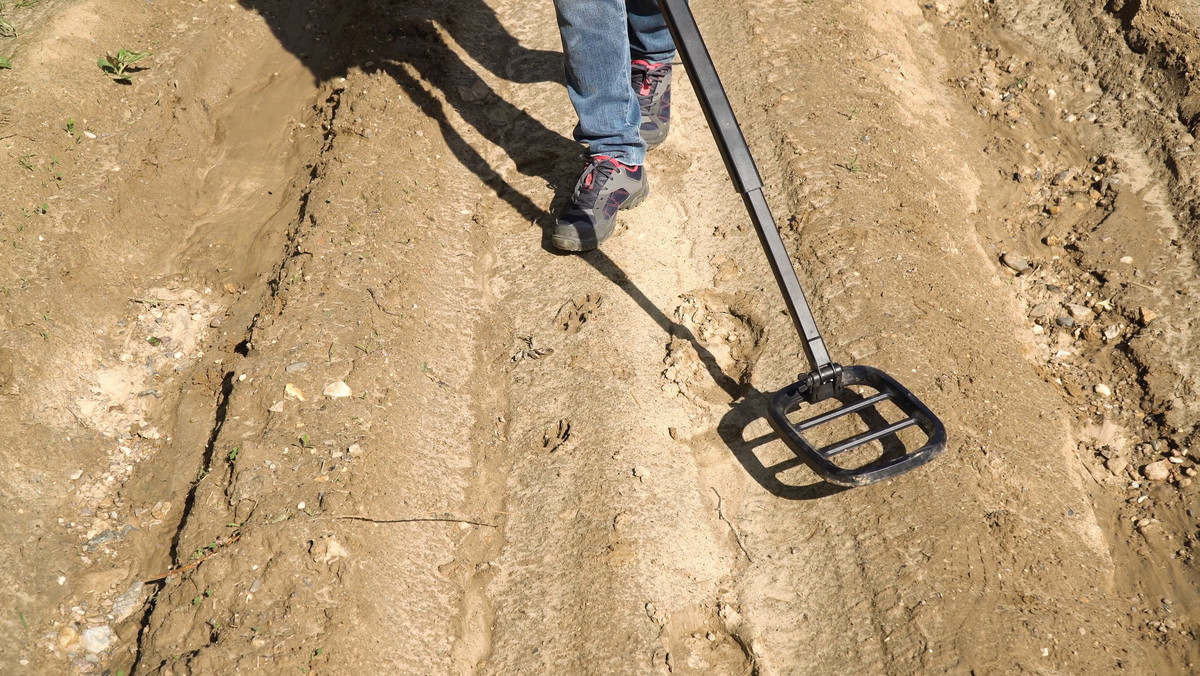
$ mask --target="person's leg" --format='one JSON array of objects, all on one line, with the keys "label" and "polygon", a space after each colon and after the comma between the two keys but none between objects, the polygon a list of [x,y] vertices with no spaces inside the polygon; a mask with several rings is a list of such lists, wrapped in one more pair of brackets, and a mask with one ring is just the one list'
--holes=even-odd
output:
[{"label": "person's leg", "polygon": [[631,84],[639,100],[640,118],[640,134],[650,150],[662,143],[669,133],[670,121],[672,61],[675,57],[676,49],[666,22],[654,0],[626,0],[630,46],[631,74]]},{"label": "person's leg", "polygon": [[626,0],[628,22],[630,61],[644,61],[654,64],[670,63],[675,57],[676,49],[667,24],[655,0]]},{"label": "person's leg", "polygon": [[609,156],[626,165],[639,166],[644,163],[646,146],[639,133],[641,118],[639,103],[630,85],[630,41],[625,0],[554,0],[565,58],[568,93],[579,118],[575,139],[587,144],[591,155]]}]

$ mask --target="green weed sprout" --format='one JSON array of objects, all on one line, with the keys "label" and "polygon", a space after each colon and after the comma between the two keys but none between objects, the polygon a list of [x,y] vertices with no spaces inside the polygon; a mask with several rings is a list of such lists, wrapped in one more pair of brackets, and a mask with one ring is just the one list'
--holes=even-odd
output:
[{"label": "green weed sprout", "polygon": [[0,69],[12,69],[11,57],[0,57]]},{"label": "green weed sprout", "polygon": [[132,79],[128,69],[134,63],[148,56],[150,52],[135,52],[125,49],[120,49],[116,55],[108,54],[98,60],[98,66],[115,81],[131,83]]}]

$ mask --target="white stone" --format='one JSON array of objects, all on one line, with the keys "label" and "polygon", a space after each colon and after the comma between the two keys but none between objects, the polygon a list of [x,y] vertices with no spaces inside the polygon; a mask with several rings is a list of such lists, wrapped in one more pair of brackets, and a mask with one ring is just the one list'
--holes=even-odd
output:
[{"label": "white stone", "polygon": [[104,651],[111,645],[113,638],[112,628],[106,625],[92,627],[84,631],[81,636],[81,643],[85,651],[89,653],[99,653]]}]

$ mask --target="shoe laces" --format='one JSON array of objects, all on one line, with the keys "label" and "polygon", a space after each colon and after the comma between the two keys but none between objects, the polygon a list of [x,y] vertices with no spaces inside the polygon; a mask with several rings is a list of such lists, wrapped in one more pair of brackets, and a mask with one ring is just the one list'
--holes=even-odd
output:
[{"label": "shoe laces", "polygon": [[624,166],[618,161],[610,156],[602,155],[594,155],[591,159],[579,182],[579,197],[597,197],[610,177]]},{"label": "shoe laces", "polygon": [[649,105],[658,86],[671,71],[672,63],[653,63],[643,60],[633,61],[632,82],[641,100],[641,105],[644,109]]}]

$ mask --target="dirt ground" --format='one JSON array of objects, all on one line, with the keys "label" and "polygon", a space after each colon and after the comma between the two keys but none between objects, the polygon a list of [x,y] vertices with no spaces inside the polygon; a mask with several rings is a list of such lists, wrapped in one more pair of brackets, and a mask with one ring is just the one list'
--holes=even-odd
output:
[{"label": "dirt ground", "polygon": [[[824,484],[776,439],[763,418],[770,395],[809,369],[751,225],[728,179],[682,66],[677,71],[672,135],[647,161],[653,194],[597,253],[557,255],[545,233],[581,169],[552,8],[508,0],[339,2],[122,0],[26,0],[0,4],[0,53],[13,67],[0,70],[0,465],[1,672],[127,674],[305,673],[479,674],[1193,673],[1200,654],[1198,367],[1200,166],[1197,161],[1199,12],[1188,3],[1110,0],[693,3],[695,12],[764,177],[768,197],[835,361],[885,368],[944,420],[950,443],[935,462],[891,481],[845,491]],[[150,52],[121,83],[104,74],[95,60],[123,48]]]}]

